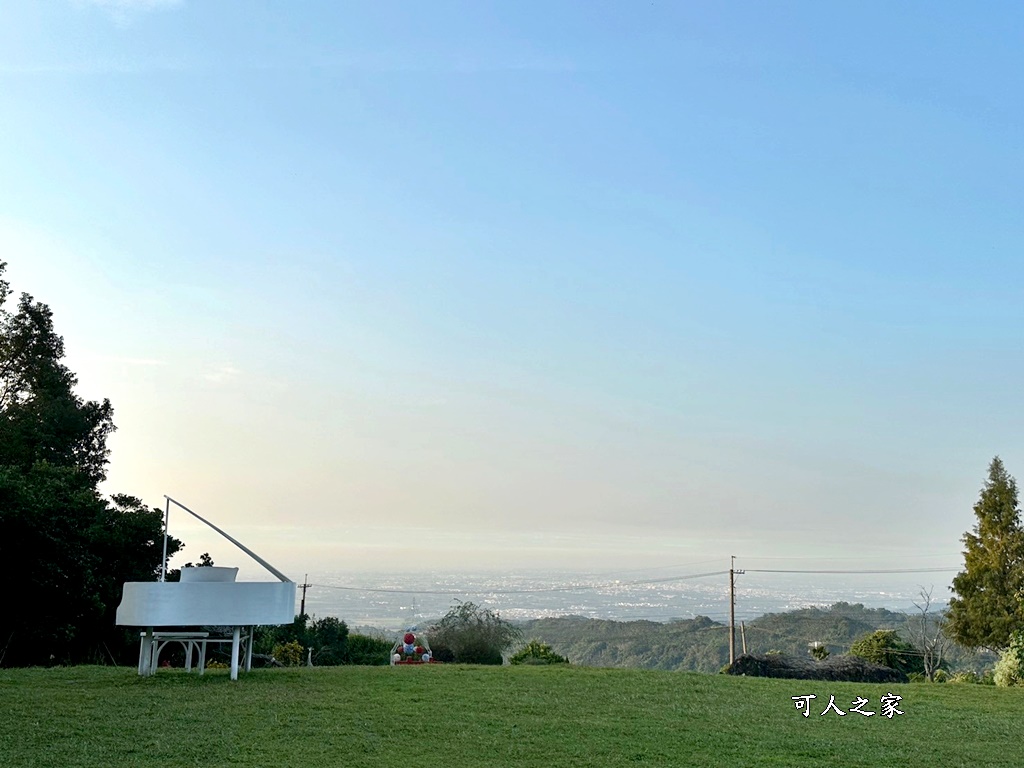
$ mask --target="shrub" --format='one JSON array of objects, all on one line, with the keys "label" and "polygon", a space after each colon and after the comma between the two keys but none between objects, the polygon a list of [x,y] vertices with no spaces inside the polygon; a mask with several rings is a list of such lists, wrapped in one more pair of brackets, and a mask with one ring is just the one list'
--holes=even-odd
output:
[{"label": "shrub", "polygon": [[913,645],[901,639],[895,630],[879,630],[860,638],[852,644],[849,653],[873,663],[888,667],[907,675],[924,672],[922,655]]},{"label": "shrub", "polygon": [[817,642],[810,647],[810,654],[816,661],[825,661],[830,655],[830,653],[826,646]]},{"label": "shrub", "polygon": [[275,659],[285,666],[298,666],[302,663],[303,649],[302,645],[296,641],[290,641],[285,643],[280,643],[274,646],[272,654]]},{"label": "shrub", "polygon": [[499,665],[503,663],[503,653],[522,637],[519,629],[490,610],[476,605],[471,602],[459,602],[435,625],[428,630],[435,660],[478,664]]},{"label": "shrub", "polygon": [[312,618],[305,615],[298,615],[291,624],[256,628],[254,649],[258,653],[269,654],[284,662],[277,654],[277,647],[294,643],[305,649],[313,648],[312,661],[317,666],[331,666],[345,663],[348,657],[348,628],[345,622],[334,617]]},{"label": "shrub", "polygon": [[348,635],[348,663],[355,665],[387,665],[389,661],[390,650],[392,646],[391,641],[383,638],[356,634]]},{"label": "shrub", "polygon": [[975,672],[969,671],[958,671],[950,676],[948,682],[956,684],[976,684],[980,682],[979,676]]},{"label": "shrub", "polygon": [[1003,687],[1018,686],[1024,685],[1024,633],[1018,631],[1012,634],[1009,647],[1001,653],[1000,657],[995,666],[993,677],[995,685]]},{"label": "shrub", "polygon": [[532,639],[521,649],[509,659],[510,664],[516,665],[521,664],[536,665],[569,664],[569,659],[554,652],[549,644],[540,641],[536,639]]},{"label": "shrub", "polygon": [[339,665],[345,662],[348,656],[348,628],[346,623],[334,617],[329,616],[313,620],[310,624],[305,645],[314,649],[312,660],[317,666],[330,666]]},{"label": "shrub", "polygon": [[726,674],[779,678],[879,683],[888,682],[908,682],[905,674],[891,668],[871,663],[859,657],[851,656],[832,656],[824,661],[819,662],[801,657],[789,657],[779,653],[759,655],[742,655],[726,669]]}]

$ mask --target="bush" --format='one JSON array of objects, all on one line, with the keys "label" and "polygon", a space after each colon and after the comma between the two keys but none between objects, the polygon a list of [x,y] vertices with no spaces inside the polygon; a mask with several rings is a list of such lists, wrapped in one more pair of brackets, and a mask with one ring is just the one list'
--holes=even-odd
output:
[{"label": "bush", "polygon": [[286,643],[279,643],[273,647],[272,656],[279,662],[285,666],[298,666],[302,663],[303,653],[303,646],[296,641],[290,641]]},{"label": "bush", "polygon": [[460,602],[454,607],[435,625],[428,630],[434,658],[439,661],[452,661],[459,663],[498,665],[503,664],[503,654],[522,636],[519,629],[490,610],[476,605],[471,602]]},{"label": "bush", "polygon": [[860,657],[850,656],[831,656],[823,661],[815,661],[801,657],[790,657],[777,653],[767,653],[763,655],[742,655],[726,669],[726,674],[778,678],[877,683],[894,682],[907,683],[907,675],[888,667],[871,663]]},{"label": "bush", "polygon": [[381,637],[353,634],[348,636],[348,663],[355,665],[388,665],[390,653],[392,642]]},{"label": "bush", "polygon": [[830,653],[825,645],[816,642],[811,646],[809,651],[811,656],[818,661],[825,661],[830,655]]},{"label": "bush", "polygon": [[305,645],[314,649],[312,660],[315,665],[322,666],[333,666],[345,663],[349,654],[348,647],[348,628],[346,623],[334,617],[315,618],[310,624]]},{"label": "bush", "polygon": [[516,665],[521,664],[536,665],[569,664],[569,659],[552,651],[551,646],[536,639],[532,639],[519,651],[509,659],[510,664]]},{"label": "bush", "polygon": [[948,682],[956,684],[976,684],[980,682],[979,676],[975,672],[969,671],[958,671],[950,676]]},{"label": "bush", "polygon": [[993,678],[995,685],[1002,687],[1020,686],[1024,685],[1024,633],[1018,631],[1012,634],[1009,647],[1001,653],[1000,657],[994,668]]},{"label": "bush", "polygon": [[348,658],[348,628],[346,623],[334,617],[312,618],[305,615],[296,616],[292,623],[283,625],[257,628],[255,638],[254,648],[257,653],[268,654],[285,663],[277,654],[277,647],[294,643],[305,649],[313,649],[312,660],[315,666],[330,666],[344,664]]},{"label": "bush", "polygon": [[895,630],[879,630],[860,638],[852,644],[849,653],[872,663],[888,667],[907,675],[924,672],[923,660],[920,652],[911,644],[901,639]]}]

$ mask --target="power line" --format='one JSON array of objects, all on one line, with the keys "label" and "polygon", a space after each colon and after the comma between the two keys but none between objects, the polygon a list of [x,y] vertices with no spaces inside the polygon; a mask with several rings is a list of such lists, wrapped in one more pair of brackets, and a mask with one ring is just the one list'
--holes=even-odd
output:
[{"label": "power line", "polygon": [[343,585],[311,584],[310,586],[339,590],[376,593],[424,595],[464,595],[471,592],[502,595],[517,594],[541,594],[593,590],[673,582],[727,574],[728,570],[709,572],[626,582],[620,581],[598,584],[582,584],[560,587],[551,587],[531,589],[496,589],[488,587],[477,587],[461,590],[419,590],[396,588],[359,587]]},{"label": "power line", "polygon": [[736,559],[747,560],[863,560],[883,558],[890,561],[894,558],[917,560],[929,560],[939,557],[957,557],[958,553],[949,554],[915,555],[908,555],[892,553],[884,553],[873,555],[844,555],[840,557],[833,555],[825,557],[818,555],[736,555]]},{"label": "power line", "polygon": [[920,568],[912,569],[864,569],[858,570],[834,569],[745,569],[749,573],[775,573],[798,574],[892,574],[915,573],[948,572],[955,572],[961,570],[961,566],[953,567]]}]

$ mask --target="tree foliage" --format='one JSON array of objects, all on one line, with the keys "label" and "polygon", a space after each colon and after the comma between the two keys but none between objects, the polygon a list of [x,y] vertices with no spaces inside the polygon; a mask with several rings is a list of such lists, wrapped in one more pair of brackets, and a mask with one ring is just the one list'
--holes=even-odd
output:
[{"label": "tree foliage", "polygon": [[554,652],[549,644],[540,641],[536,639],[532,639],[522,648],[510,657],[509,662],[513,665],[536,665],[569,664],[569,659]]},{"label": "tree foliage", "polygon": [[[74,469],[90,487],[94,487],[105,478],[108,454],[106,439],[114,430],[112,406],[109,401],[84,401],[73,392],[78,379],[61,361],[64,356],[63,339],[54,332],[51,309],[24,292],[20,298],[17,311],[12,314],[4,309],[0,315],[0,442],[4,463],[28,471],[38,462]],[[0,279],[0,309],[10,294],[9,283]],[[6,265],[0,262],[0,275]]]},{"label": "tree foliage", "polygon": [[[155,580],[162,557],[162,512],[145,507],[139,499],[122,494],[105,500],[96,487],[105,477],[109,453],[105,442],[114,428],[110,401],[85,401],[74,393],[78,378],[63,364],[64,342],[54,329],[51,309],[22,293],[15,313],[6,309],[11,287],[2,277],[5,265],[0,261],[0,582],[9,588],[0,620],[0,665],[14,665],[133,660],[138,640],[113,625],[123,581]],[[177,552],[181,542],[170,540],[167,553]]]},{"label": "tree foliage", "polygon": [[348,656],[347,663],[354,665],[380,666],[389,664],[390,653],[393,643],[384,637],[359,634],[350,634],[348,638]]},{"label": "tree foliage", "polygon": [[964,534],[964,569],[954,577],[947,616],[947,635],[966,648],[1004,649],[1008,646],[1013,632],[1024,627],[1024,609],[1018,596],[1024,586],[1024,530],[1021,525],[1017,486],[997,455],[990,464],[988,476],[974,509],[976,520],[973,530]]},{"label": "tree foliage", "polygon": [[521,630],[489,609],[478,606],[471,602],[459,602],[436,624],[428,630],[433,657],[438,660],[459,663],[498,665],[503,663],[504,653],[521,638]]},{"label": "tree foliage", "polygon": [[[278,661],[285,662],[277,654],[277,647],[299,648],[304,663],[308,656],[315,666],[333,666],[349,663],[349,638],[348,627],[345,622],[334,617],[317,618],[299,614],[291,624],[262,627],[257,628],[254,649],[259,653],[273,655]],[[386,663],[389,644],[382,655]]]},{"label": "tree foliage", "polygon": [[904,674],[919,674],[923,672],[923,668],[921,652],[910,643],[902,639],[895,630],[878,630],[855,641],[851,646],[849,654],[873,663],[888,667]]},{"label": "tree foliage", "polygon": [[1024,686],[1024,632],[1015,632],[1011,637],[1009,645],[1001,654],[999,659],[995,666],[993,678],[995,685],[1002,687]]}]

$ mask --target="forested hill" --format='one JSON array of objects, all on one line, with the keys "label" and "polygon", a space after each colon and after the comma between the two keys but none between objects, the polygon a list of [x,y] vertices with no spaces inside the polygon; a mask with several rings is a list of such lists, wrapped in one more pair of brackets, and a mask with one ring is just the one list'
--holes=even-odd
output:
[{"label": "forested hill", "polygon": [[[704,617],[661,623],[649,621],[612,621],[570,616],[532,620],[521,624],[526,638],[536,638],[551,645],[557,653],[567,656],[572,663],[589,666],[620,667],[717,672],[728,660],[729,626]],[[846,653],[854,640],[877,629],[905,630],[908,617],[902,613],[841,602],[827,608],[807,608],[784,613],[767,614],[744,624],[747,652],[762,653],[774,650],[797,656],[807,656],[809,643],[820,642],[832,653]],[[741,631],[737,624],[736,633],[737,654],[742,652]]]}]

